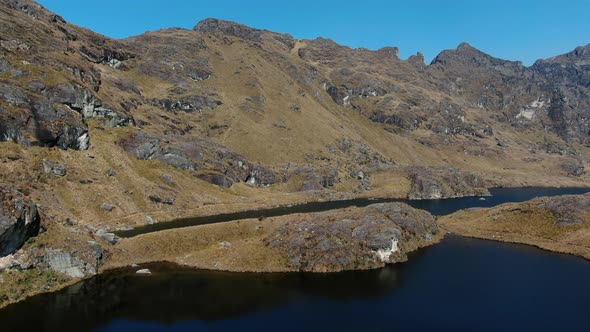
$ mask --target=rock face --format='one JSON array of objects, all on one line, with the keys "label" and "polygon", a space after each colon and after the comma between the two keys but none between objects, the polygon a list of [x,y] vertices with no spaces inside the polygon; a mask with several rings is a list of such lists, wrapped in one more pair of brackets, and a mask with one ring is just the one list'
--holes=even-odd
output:
[{"label": "rock face", "polygon": [[83,119],[98,118],[106,119],[106,124],[112,127],[127,126],[130,120],[128,116],[116,112],[106,105],[87,89],[75,84],[61,84],[48,90],[48,95],[51,101],[63,104],[78,112],[82,115]]},{"label": "rock face", "polygon": [[199,96],[195,95],[177,99],[167,99],[153,100],[150,102],[154,105],[162,108],[172,112],[178,111],[187,112],[202,112],[206,110],[212,110],[223,104],[222,102],[211,97],[205,96]]},{"label": "rock face", "polygon": [[92,274],[96,273],[94,267],[75,256],[62,250],[56,249],[58,250],[48,250],[45,252],[44,261],[50,269],[66,275],[72,278],[83,278],[87,274]]},{"label": "rock face", "polygon": [[162,137],[141,133],[118,143],[126,150],[139,159],[146,160],[159,160],[178,169],[190,171],[199,171],[194,176],[210,183],[223,187],[230,187],[236,182],[245,182],[253,186],[267,186],[281,181],[280,177],[273,171],[261,165],[257,165],[247,161],[246,158],[221,145],[195,137],[183,136],[172,136]]},{"label": "rock face", "polygon": [[[49,99],[44,96],[33,96],[13,86],[0,82],[0,101],[4,100],[10,106],[17,109],[26,109],[21,112],[9,111],[9,107],[4,109],[0,103],[0,119],[2,119],[0,127],[0,141],[12,141],[26,146],[33,142],[42,146],[57,146],[64,149],[84,150],[88,148],[89,140],[87,128],[79,114],[61,105],[56,105]],[[33,88],[45,90],[43,82],[37,82],[42,85]]]},{"label": "rock face", "polygon": [[21,193],[6,187],[0,185],[0,257],[12,254],[18,249],[31,237],[38,235],[40,228],[40,217],[36,205],[29,199],[24,197]]},{"label": "rock face", "polygon": [[439,230],[434,218],[427,212],[415,209],[403,203],[373,204],[365,208],[348,211],[327,212],[315,214],[311,220],[292,221],[280,226],[264,240],[267,246],[280,250],[287,259],[291,268],[302,271],[326,272],[381,267],[385,264],[406,261],[408,253],[418,248],[432,243],[437,237]]},{"label": "rock face", "polygon": [[290,49],[294,47],[295,41],[291,35],[287,34],[281,34],[270,32],[271,31],[257,29],[233,22],[216,19],[212,18],[208,18],[199,22],[194,28],[195,31],[206,33],[221,33],[237,37],[256,42],[261,42],[264,34],[270,35],[280,42],[288,46]]}]

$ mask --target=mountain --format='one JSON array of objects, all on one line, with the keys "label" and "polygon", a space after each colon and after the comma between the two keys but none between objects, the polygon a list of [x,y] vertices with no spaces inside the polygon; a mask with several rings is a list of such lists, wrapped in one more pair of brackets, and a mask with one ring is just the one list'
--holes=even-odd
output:
[{"label": "mountain", "polygon": [[485,194],[491,186],[587,186],[589,182],[584,170],[590,151],[590,44],[526,68],[520,63],[495,58],[466,43],[442,52],[428,65],[420,53],[404,61],[394,46],[375,50],[348,48],[328,39],[298,40],[291,36],[216,19],[201,20],[192,30],[172,28],[116,40],[72,24],[30,0],[0,0],[0,155],[2,188],[26,201],[33,200],[38,205],[48,245],[79,252],[89,239],[71,240],[73,229],[109,239],[109,231],[180,217],[226,212],[323,199],[380,196],[384,197],[435,198]]}]

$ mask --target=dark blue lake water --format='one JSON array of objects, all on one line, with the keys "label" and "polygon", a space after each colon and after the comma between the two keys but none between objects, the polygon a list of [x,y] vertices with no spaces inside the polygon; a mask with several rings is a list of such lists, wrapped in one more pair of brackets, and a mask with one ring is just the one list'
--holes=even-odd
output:
[{"label": "dark blue lake water", "polygon": [[38,296],[0,311],[0,327],[5,331],[323,331],[589,331],[588,311],[590,307],[590,263],[579,258],[546,252],[532,247],[449,236],[441,244],[422,250],[411,256],[409,262],[390,266],[379,270],[324,274],[244,274],[198,271],[165,264],[149,265],[154,274],[147,276],[136,275],[133,270],[120,270],[89,280],[56,293]]}]

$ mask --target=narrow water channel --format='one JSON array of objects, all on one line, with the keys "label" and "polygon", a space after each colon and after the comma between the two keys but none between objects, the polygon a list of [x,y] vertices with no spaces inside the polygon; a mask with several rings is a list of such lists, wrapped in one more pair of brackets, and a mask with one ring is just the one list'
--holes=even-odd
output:
[{"label": "narrow water channel", "polygon": [[305,213],[318,212],[355,206],[361,207],[376,203],[391,202],[404,202],[416,208],[426,210],[435,215],[446,215],[462,209],[473,207],[490,207],[509,202],[522,202],[536,197],[590,193],[590,188],[575,188],[525,187],[523,188],[494,188],[490,190],[491,196],[483,197],[469,197],[427,200],[416,200],[381,198],[372,199],[364,198],[335,201],[314,202],[268,209],[254,210],[225,214],[179,219],[172,221],[138,227],[130,230],[116,232],[119,237],[132,237],[142,234],[177,228],[216,223],[253,218],[273,217],[297,213]]}]

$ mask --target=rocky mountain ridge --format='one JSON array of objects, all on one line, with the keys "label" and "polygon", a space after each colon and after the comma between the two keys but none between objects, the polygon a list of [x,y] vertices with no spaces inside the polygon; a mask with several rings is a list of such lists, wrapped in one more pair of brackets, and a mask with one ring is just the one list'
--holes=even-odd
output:
[{"label": "rocky mountain ridge", "polygon": [[328,39],[298,40],[291,36],[216,19],[204,19],[191,30],[170,28],[116,40],[72,24],[31,0],[0,0],[0,188],[3,194],[0,202],[2,263],[14,271],[15,280],[39,272],[40,284],[62,284],[47,271],[56,271],[69,278],[92,275],[117,254],[113,231],[177,218],[206,215],[314,201],[364,197],[431,199],[488,194],[488,188],[496,186],[587,186],[590,182],[585,170],[589,159],[590,78],[589,45],[525,68],[521,63],[494,58],[464,43],[454,50],[443,51],[428,65],[420,53],[402,61],[395,46],[378,50],[352,49]]}]

